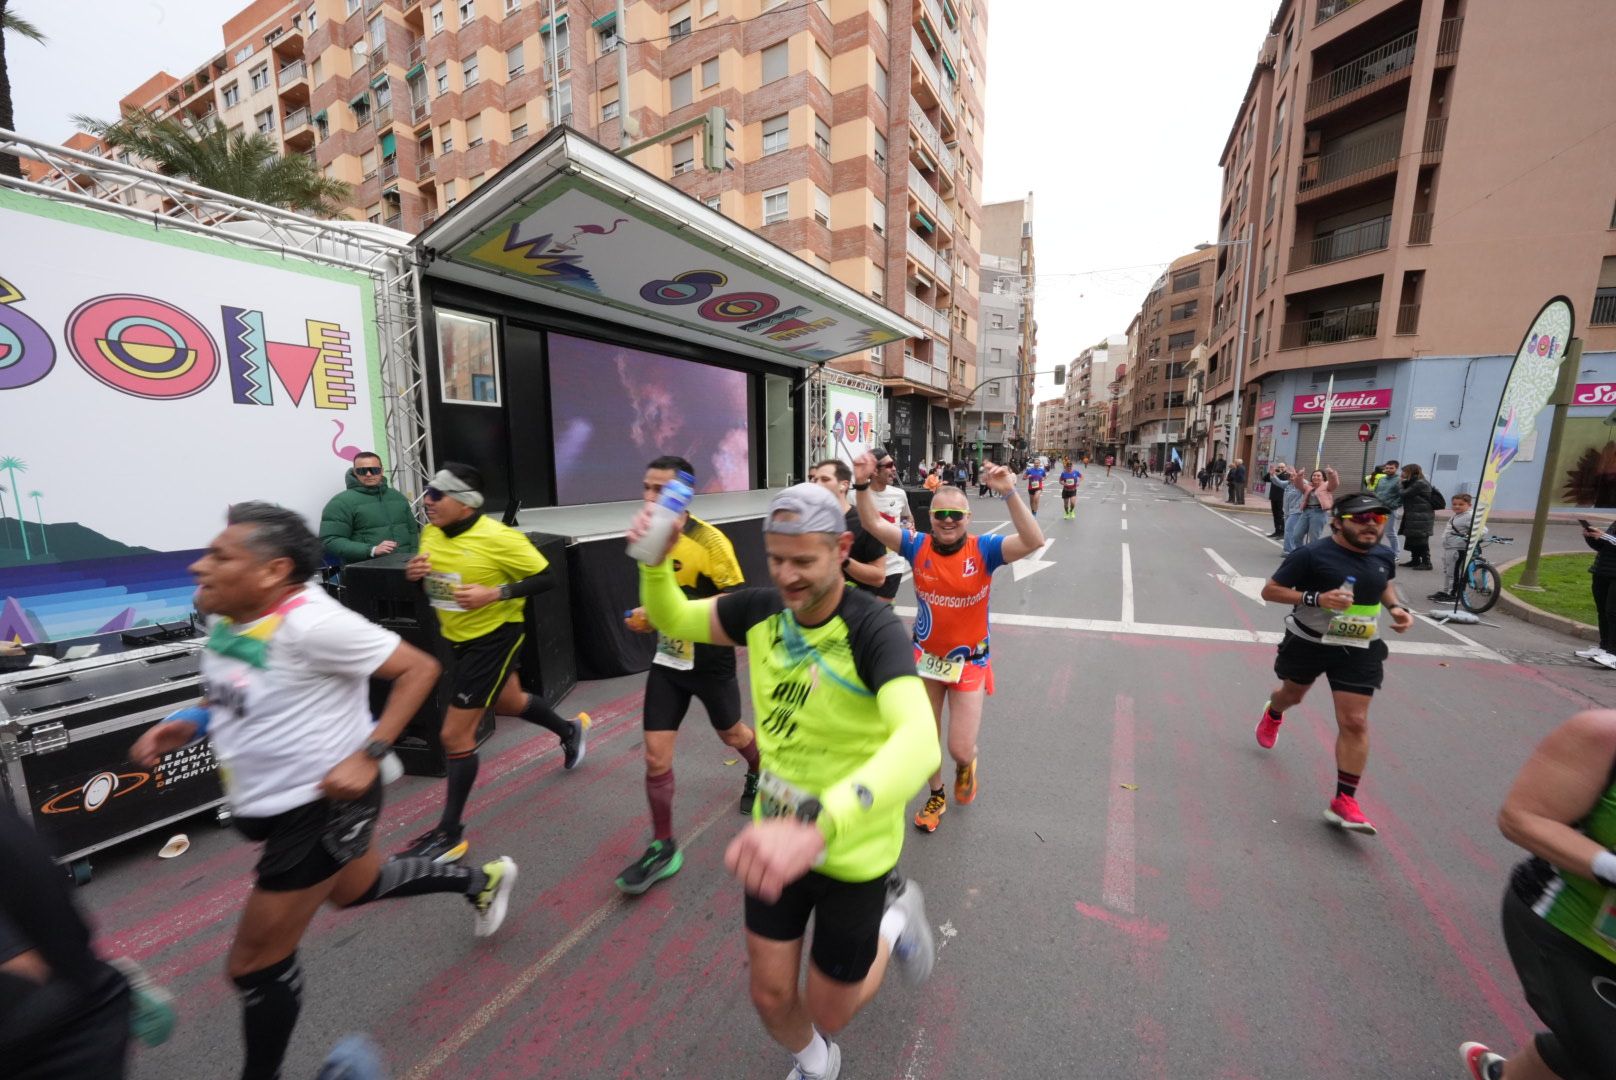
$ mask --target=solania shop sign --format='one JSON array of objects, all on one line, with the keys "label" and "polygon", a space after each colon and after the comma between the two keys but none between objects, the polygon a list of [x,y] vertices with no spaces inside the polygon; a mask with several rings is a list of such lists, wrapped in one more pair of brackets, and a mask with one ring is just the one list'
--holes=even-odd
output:
[{"label": "solania shop sign", "polygon": [[1293,414],[1323,414],[1328,400],[1332,413],[1344,413],[1382,411],[1390,409],[1393,391],[1388,388],[1347,393],[1298,395],[1294,398]]}]

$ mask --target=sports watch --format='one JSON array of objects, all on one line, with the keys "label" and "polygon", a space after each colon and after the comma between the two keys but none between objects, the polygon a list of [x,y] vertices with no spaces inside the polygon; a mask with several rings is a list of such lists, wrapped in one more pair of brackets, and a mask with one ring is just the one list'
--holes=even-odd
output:
[{"label": "sports watch", "polygon": [[390,743],[376,738],[367,742],[364,747],[364,752],[369,759],[379,761],[386,757],[392,748]]}]

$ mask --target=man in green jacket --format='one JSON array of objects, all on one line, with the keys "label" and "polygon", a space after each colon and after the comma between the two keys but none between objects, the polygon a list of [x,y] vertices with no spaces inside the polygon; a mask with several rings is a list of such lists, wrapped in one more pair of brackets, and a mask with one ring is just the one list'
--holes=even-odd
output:
[{"label": "man in green jacket", "polygon": [[351,470],[346,475],[346,490],[334,496],[324,507],[320,528],[320,538],[326,552],[345,565],[398,551],[414,554],[418,547],[419,525],[409,501],[401,494],[387,485],[379,455],[367,451],[355,456]]}]

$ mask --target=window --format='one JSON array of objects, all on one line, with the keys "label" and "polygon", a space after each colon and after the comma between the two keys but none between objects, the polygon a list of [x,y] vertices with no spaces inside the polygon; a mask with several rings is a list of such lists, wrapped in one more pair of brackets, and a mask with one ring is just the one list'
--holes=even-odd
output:
[{"label": "window", "polygon": [[614,96],[611,100],[601,103],[601,121],[604,122],[618,117],[620,113],[620,103],[617,97]]},{"label": "window", "polygon": [[269,66],[265,64],[252,70],[249,75],[252,93],[266,89],[269,84]]},{"label": "window", "polygon": [[467,90],[476,85],[479,80],[478,59],[475,53],[462,61],[463,79],[463,85]]},{"label": "window", "polygon": [[323,58],[316,57],[313,61],[310,67],[310,74],[312,82],[316,84],[320,84],[324,81]]},{"label": "window", "polygon": [[523,74],[525,70],[523,46],[519,43],[506,51],[507,69],[507,78],[513,79]]},{"label": "window", "polygon": [[767,225],[786,221],[789,215],[789,190],[784,187],[764,192],[763,201],[763,224]]},{"label": "window", "polygon": [[1278,150],[1284,131],[1286,115],[1286,100],[1282,95],[1276,108],[1274,127],[1271,150]]},{"label": "window", "polygon": [[872,226],[877,235],[884,235],[885,224],[887,219],[886,207],[883,201],[879,199],[872,199],[873,209],[873,215]]},{"label": "window", "polygon": [[434,3],[429,10],[429,17],[432,33],[435,34],[442,32],[445,27],[443,6],[442,3]]},{"label": "window", "polygon": [[707,199],[703,200],[703,205],[712,210],[721,212],[721,196],[714,196]]},{"label": "window", "polygon": [[1172,279],[1172,292],[1178,292],[1198,287],[1200,283],[1200,268],[1196,267],[1175,273]]},{"label": "window", "polygon": [[270,134],[274,128],[274,118],[273,109],[266,109],[254,115],[254,122],[256,131],[261,134]]},{"label": "window", "polygon": [[888,100],[888,73],[886,68],[877,63],[875,67],[875,73],[872,81],[877,97],[884,101]]},{"label": "window", "polygon": [[223,88],[222,95],[223,104],[225,108],[232,108],[238,105],[240,100],[239,89],[239,84],[234,82]]},{"label": "window", "polygon": [[[990,329],[1005,329],[1005,317],[1003,313],[996,312],[991,314],[990,319]],[[1002,357],[995,355],[994,360],[995,364],[1001,362]],[[994,348],[993,353],[998,354],[1002,351]]]},{"label": "window", "polygon": [[887,164],[887,151],[888,147],[886,136],[879,132],[875,132],[873,138],[874,147],[873,156],[877,168],[885,169]]},{"label": "window", "polygon": [[604,55],[611,52],[617,48],[620,40],[617,31],[615,19],[612,23],[598,28],[597,32],[600,55]]},{"label": "window", "polygon": [[672,146],[672,171],[675,176],[694,171],[695,140],[693,136],[679,141]]},{"label": "window", "polygon": [[784,78],[788,73],[789,52],[787,42],[781,42],[763,50],[761,55],[762,69],[762,83],[766,84]]},{"label": "window", "polygon": [[351,15],[358,11],[362,0],[346,0],[345,11],[347,15]]},{"label": "window", "polygon": [[454,145],[452,134],[452,128],[450,123],[446,122],[439,127],[439,153],[448,153],[453,151]]},{"label": "window", "polygon": [[1170,335],[1167,341],[1168,350],[1173,351],[1191,348],[1194,347],[1196,335],[1194,331],[1186,331]]},{"label": "window", "polygon": [[[466,404],[499,406],[500,402],[495,320],[434,308],[440,368],[440,396],[443,401]],[[446,207],[454,203],[454,195],[448,194],[445,200]]]},{"label": "window", "polygon": [[449,91],[449,75],[447,62],[439,62],[434,69],[434,78],[437,94],[441,95]]},{"label": "window", "polygon": [[462,27],[477,17],[475,0],[458,0],[458,24]]},{"label": "window", "polygon": [[1279,170],[1277,168],[1270,177],[1265,213],[1265,223],[1272,221],[1280,188]]},{"label": "window", "polygon": [[521,0],[505,0],[504,7],[506,14],[513,14],[519,11],[521,6]]},{"label": "window", "polygon": [[374,177],[377,171],[377,156],[375,148],[362,152],[360,160],[362,175],[364,180],[368,180]]},{"label": "window", "polygon": [[819,153],[829,158],[831,151],[831,130],[828,123],[816,115],[815,120],[815,146]]},{"label": "window", "polygon": [[569,123],[572,116],[572,80],[565,80],[560,85],[556,96],[558,117],[557,123]]},{"label": "window", "polygon": [[870,13],[873,21],[884,31],[888,30],[889,21],[888,0],[873,0],[870,4]]},{"label": "window", "polygon": [[671,109],[677,109],[690,105],[693,99],[693,70],[687,70],[674,76],[669,83],[669,97]]},{"label": "window", "polygon": [[446,188],[444,200],[444,205],[446,210],[453,207],[457,202],[457,195],[452,189]]},{"label": "window", "polygon": [[813,71],[816,77],[825,87],[829,88],[831,80],[831,58],[820,45],[814,44],[812,53]]},{"label": "window", "polygon": [[486,173],[480,173],[470,179],[470,186],[472,190],[478,189],[486,180]]},{"label": "window", "polygon": [[465,127],[468,149],[477,147],[483,144],[482,123],[482,116],[480,112],[465,118]]},{"label": "window", "polygon": [[720,78],[720,61],[718,57],[712,57],[701,64],[701,87],[706,89],[716,85]]},{"label": "window", "polygon": [[1193,300],[1175,305],[1170,308],[1169,319],[1175,321],[1194,317],[1198,310],[1198,300]]},{"label": "window", "polygon": [[701,15],[703,19],[716,15],[719,9],[719,0],[703,0],[701,10]]},{"label": "window", "polygon": [[528,127],[526,113],[526,105],[522,105],[511,111],[508,115],[508,121],[510,129],[510,137],[512,141],[520,140],[528,134]]},{"label": "window", "polygon": [[677,40],[686,36],[690,33],[692,28],[691,9],[689,3],[685,3],[674,9],[668,13],[669,25],[669,38]]},{"label": "window", "polygon": [[815,185],[814,190],[814,217],[817,222],[828,227],[830,223],[830,212],[831,204],[830,195]]},{"label": "window", "polygon": [[762,121],[762,154],[767,155],[785,150],[789,144],[789,118],[786,113]]},{"label": "window", "polygon": [[386,42],[386,30],[387,22],[385,16],[379,12],[371,18],[367,31],[369,38],[370,49],[385,50]]},{"label": "window", "polygon": [[365,42],[362,40],[355,43],[350,49],[350,62],[354,72],[358,73],[363,71],[367,63],[367,47]]}]

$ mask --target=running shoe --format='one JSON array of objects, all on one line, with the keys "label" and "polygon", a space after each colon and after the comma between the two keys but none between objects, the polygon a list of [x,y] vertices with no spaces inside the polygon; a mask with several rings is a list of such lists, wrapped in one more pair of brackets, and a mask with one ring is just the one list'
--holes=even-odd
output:
[{"label": "running shoe", "polygon": [[1589,648],[1576,651],[1575,655],[1580,658],[1592,659],[1606,651],[1598,645]]},{"label": "running shoe", "polygon": [[1378,831],[1364,815],[1355,797],[1344,795],[1337,795],[1331,802],[1324,816],[1327,821],[1345,830],[1372,836]]},{"label": "running shoe", "polygon": [[974,758],[968,765],[956,766],[956,777],[954,787],[954,795],[957,802],[962,805],[971,803],[976,797],[978,788],[977,779],[977,762]]},{"label": "running shoe", "polygon": [[564,754],[564,769],[569,770],[575,769],[584,759],[586,750],[587,731],[591,723],[590,715],[582,711],[573,721],[573,734],[561,743]]},{"label": "running shoe", "polygon": [[747,772],[743,784],[743,791],[740,798],[738,808],[742,815],[751,816],[755,801],[759,777],[756,772]]},{"label": "running shoe", "polygon": [[1437,603],[1452,603],[1459,599],[1458,597],[1446,591],[1439,591],[1428,595],[1428,599]]},{"label": "running shoe", "polygon": [[906,915],[905,927],[892,947],[892,956],[907,983],[918,986],[929,978],[936,960],[935,939],[927,918],[922,890],[915,881],[900,878],[894,873],[888,880],[888,908],[900,908]]},{"label": "running shoe", "polygon": [[357,1033],[346,1036],[335,1045],[316,1075],[315,1080],[375,1080],[386,1077],[386,1070],[380,1047],[367,1034]]},{"label": "running shoe", "polygon": [[476,910],[475,923],[475,937],[488,937],[494,934],[504,921],[508,909],[509,897],[518,877],[518,867],[516,862],[508,856],[503,856],[482,866],[486,879],[485,887],[471,900]]},{"label": "running shoe", "polygon": [[621,892],[630,895],[641,895],[658,881],[672,876],[682,868],[683,855],[672,840],[655,840],[638,859],[631,863],[613,882]]},{"label": "running shoe", "polygon": [[1606,651],[1602,651],[1589,659],[1595,663],[1608,668],[1616,669],[1616,655]]},{"label": "running shoe", "polygon": [[456,862],[464,856],[469,849],[469,844],[464,838],[463,829],[450,832],[440,827],[434,828],[414,838],[406,848],[396,854],[395,858],[413,857],[431,859],[434,863],[443,864]]},{"label": "running shoe", "polygon": [[821,1072],[812,1074],[804,1072],[799,1064],[794,1066],[786,1080],[838,1080],[840,1075],[841,1053],[838,1044],[827,1039],[828,1057],[826,1068]]},{"label": "running shoe", "polygon": [[1256,740],[1261,748],[1268,749],[1274,747],[1282,722],[1282,717],[1276,717],[1271,710],[1271,702],[1266,702],[1263,712],[1255,731]]},{"label": "running shoe", "polygon": [[946,812],[947,806],[946,798],[941,791],[935,791],[930,793],[923,809],[916,814],[913,820],[916,827],[925,832],[932,833],[936,831],[941,816]]},{"label": "running shoe", "polygon": [[1472,1080],[1502,1080],[1506,1058],[1490,1051],[1486,1045],[1472,1041],[1462,1044],[1460,1049],[1462,1057]]},{"label": "running shoe", "polygon": [[131,993],[130,1032],[148,1047],[156,1047],[169,1039],[176,1022],[176,1013],[171,992],[155,983],[141,965],[127,957],[117,957],[109,961],[125,978],[129,984]]}]

